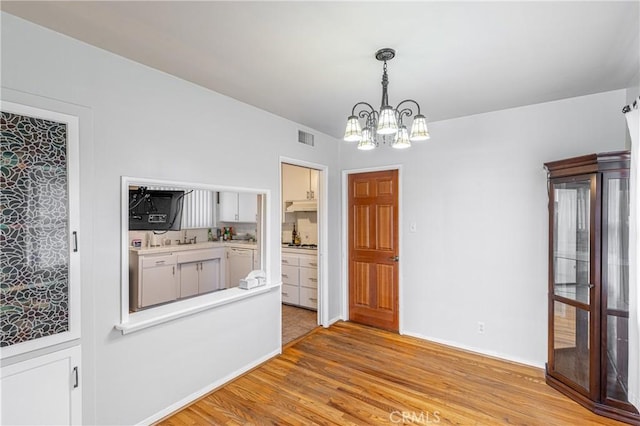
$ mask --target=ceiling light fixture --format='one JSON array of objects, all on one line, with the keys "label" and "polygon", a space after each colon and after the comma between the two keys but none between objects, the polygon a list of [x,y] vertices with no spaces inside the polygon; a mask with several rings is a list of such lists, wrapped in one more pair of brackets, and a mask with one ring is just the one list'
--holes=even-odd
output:
[{"label": "ceiling light fixture", "polygon": [[[420,113],[420,106],[415,100],[409,99],[403,100],[394,108],[388,104],[388,87],[387,62],[395,57],[395,50],[390,48],[382,48],[375,53],[375,58],[383,62],[382,89],[382,99],[380,111],[376,111],[368,102],[359,102],[355,104],[348,119],[344,137],[345,142],[358,142],[357,148],[361,150],[372,150],[378,146],[378,135],[380,135],[383,143],[387,143],[387,137],[393,136],[393,141],[389,141],[391,147],[401,149],[410,147],[412,141],[421,141],[429,139],[429,135],[425,116]],[[410,136],[407,129],[403,123],[403,119],[414,116]],[[417,108],[415,115],[411,107],[404,104],[414,104]],[[359,118],[364,119],[364,128],[360,123]],[[360,105],[361,109],[355,113]]]}]

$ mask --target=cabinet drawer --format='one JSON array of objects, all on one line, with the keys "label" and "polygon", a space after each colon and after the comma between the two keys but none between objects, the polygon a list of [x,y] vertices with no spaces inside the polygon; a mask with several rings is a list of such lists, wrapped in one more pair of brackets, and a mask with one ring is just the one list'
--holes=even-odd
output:
[{"label": "cabinet drawer", "polygon": [[299,305],[308,308],[317,309],[317,290],[303,287],[300,287],[299,298]]},{"label": "cabinet drawer", "polygon": [[299,283],[298,270],[299,268],[295,266],[282,265],[282,280],[283,284],[289,284],[297,286]]},{"label": "cabinet drawer", "polygon": [[176,265],[176,256],[172,254],[170,255],[148,256],[142,256],[142,267],[145,268],[153,267],[166,266]]},{"label": "cabinet drawer", "polygon": [[188,250],[181,252],[177,254],[177,263],[184,263],[204,261],[211,259],[224,258],[225,256],[225,248],[221,248],[207,249],[202,249]]},{"label": "cabinet drawer", "polygon": [[291,256],[283,255],[282,258],[282,265],[298,266],[299,264],[299,258],[296,256]]},{"label": "cabinet drawer", "polygon": [[282,295],[282,302],[292,304],[299,305],[299,287],[291,285],[283,284],[281,289]]},{"label": "cabinet drawer", "polygon": [[299,267],[299,282],[300,286],[305,287],[317,289],[317,269],[311,268]]},{"label": "cabinet drawer", "polygon": [[299,262],[299,266],[303,267],[312,268],[317,268],[318,262],[317,263],[317,258],[316,256],[310,257],[312,256],[303,256],[305,257],[300,257]]}]

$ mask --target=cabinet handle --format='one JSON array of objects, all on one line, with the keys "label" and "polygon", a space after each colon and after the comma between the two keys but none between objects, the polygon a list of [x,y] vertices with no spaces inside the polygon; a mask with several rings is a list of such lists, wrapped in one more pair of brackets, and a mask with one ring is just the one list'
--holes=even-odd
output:
[{"label": "cabinet handle", "polygon": [[317,302],[317,298],[311,298],[310,296],[309,300],[312,301]]},{"label": "cabinet handle", "polygon": [[73,240],[73,252],[78,252],[78,248],[77,233],[78,232],[74,231],[72,232]]},{"label": "cabinet handle", "polygon": [[286,292],[282,292],[283,297],[284,296],[288,296],[288,293]]},{"label": "cabinet handle", "polygon": [[317,263],[310,262],[309,264],[310,266],[314,266],[317,267]]},{"label": "cabinet handle", "polygon": [[76,366],[73,368],[74,380],[73,388],[78,388],[79,384],[78,373],[78,367]]},{"label": "cabinet handle", "polygon": [[282,274],[283,279],[284,278],[288,278],[288,275],[286,274]]},{"label": "cabinet handle", "polygon": [[288,260],[282,260],[282,263],[287,263],[288,264],[289,263]]},{"label": "cabinet handle", "polygon": [[317,278],[315,278],[309,277],[308,280],[310,281],[317,282]]},{"label": "cabinet handle", "polygon": [[160,260],[162,261],[157,261],[154,263],[159,264],[163,264],[167,261],[163,260]]},{"label": "cabinet handle", "polygon": [[172,274],[175,275],[175,266],[173,266],[172,269]]}]

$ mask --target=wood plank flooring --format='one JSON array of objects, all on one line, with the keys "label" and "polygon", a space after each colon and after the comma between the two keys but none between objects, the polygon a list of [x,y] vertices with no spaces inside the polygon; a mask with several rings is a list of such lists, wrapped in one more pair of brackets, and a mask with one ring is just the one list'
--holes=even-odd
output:
[{"label": "wood plank flooring", "polygon": [[321,328],[284,349],[283,353],[159,423],[164,426],[273,424],[278,425],[395,425],[399,424],[512,425],[621,425],[621,423],[595,415],[545,384],[543,370],[479,355],[445,346],[352,323],[339,322],[328,329]]}]

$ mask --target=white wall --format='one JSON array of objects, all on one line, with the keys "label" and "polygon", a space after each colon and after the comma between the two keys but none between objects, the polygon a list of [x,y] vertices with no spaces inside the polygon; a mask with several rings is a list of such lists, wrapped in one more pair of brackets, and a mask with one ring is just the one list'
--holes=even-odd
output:
[{"label": "white wall", "polygon": [[[542,167],[544,162],[590,153],[625,149],[625,124],[621,109],[625,102],[625,90],[611,92],[431,123],[431,140],[414,144],[410,151],[398,152],[387,147],[368,152],[360,152],[351,144],[343,142],[341,150],[342,168],[351,169],[388,164],[402,164],[402,201],[401,260],[403,269],[401,296],[401,332],[424,337],[540,366],[546,361],[547,333],[547,258],[548,232],[546,174]],[[478,321],[485,322],[485,335],[477,334]],[[417,233],[408,232],[411,221],[417,224]]]},{"label": "white wall", "polygon": [[[73,105],[81,105],[81,221],[80,246],[82,251],[84,424],[132,424],[143,420],[198,390],[279,349],[279,296],[276,291],[124,336],[114,330],[120,311],[120,179],[121,175],[177,181],[271,189],[273,197],[269,218],[272,240],[270,245],[272,281],[280,281],[279,155],[329,165],[329,195],[339,194],[338,141],[332,138],[268,113],[6,14],[2,12],[2,87],[63,102],[73,111]],[[334,304],[329,313],[331,319],[339,314],[339,270],[331,270],[329,295]],[[329,198],[330,226],[338,230],[339,208],[337,195]],[[297,143],[297,129],[311,131],[317,137],[314,148]],[[339,241],[332,239],[327,247],[330,264],[338,264]]]}]

